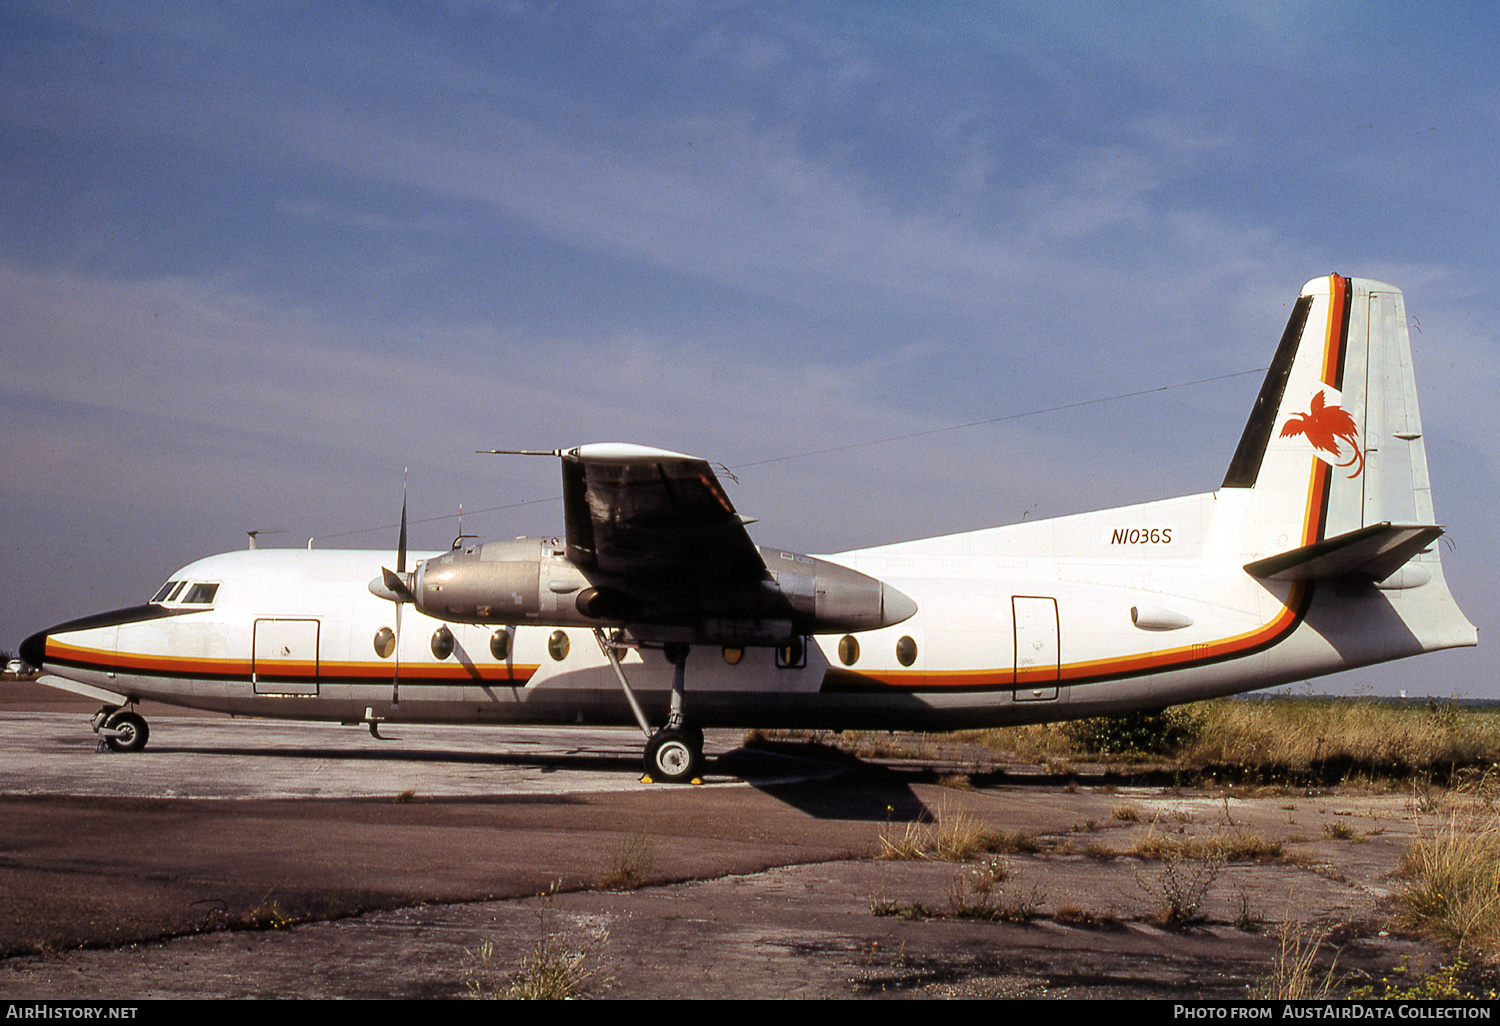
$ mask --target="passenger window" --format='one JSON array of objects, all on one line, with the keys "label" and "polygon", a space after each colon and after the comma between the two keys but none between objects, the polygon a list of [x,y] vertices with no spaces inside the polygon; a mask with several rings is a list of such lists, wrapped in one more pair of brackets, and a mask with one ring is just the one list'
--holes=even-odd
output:
[{"label": "passenger window", "polygon": [[193,584],[182,599],[182,603],[188,605],[212,605],[219,585],[218,583],[208,583],[198,582]]},{"label": "passenger window", "polygon": [[840,660],[845,666],[851,666],[859,660],[860,647],[857,639],[852,635],[845,635],[840,641],[837,649]]}]

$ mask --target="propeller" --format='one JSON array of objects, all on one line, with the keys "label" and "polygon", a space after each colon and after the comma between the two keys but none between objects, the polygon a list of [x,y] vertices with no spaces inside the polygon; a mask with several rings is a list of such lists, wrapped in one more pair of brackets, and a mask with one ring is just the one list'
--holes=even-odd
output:
[{"label": "propeller", "polygon": [[381,578],[370,582],[371,593],[395,603],[395,644],[393,670],[393,703],[399,703],[400,646],[402,627],[402,605],[415,601],[411,576],[406,570],[407,552],[407,471],[403,471],[403,497],[395,571],[383,565]]},{"label": "propeller", "polygon": [[406,571],[407,537],[407,508],[406,483],[404,479],[403,486],[403,502],[398,540],[397,561],[395,571],[382,566],[383,582],[387,590],[395,596],[392,600],[398,603],[398,618],[400,603],[414,601],[415,597],[411,589],[411,581]]}]

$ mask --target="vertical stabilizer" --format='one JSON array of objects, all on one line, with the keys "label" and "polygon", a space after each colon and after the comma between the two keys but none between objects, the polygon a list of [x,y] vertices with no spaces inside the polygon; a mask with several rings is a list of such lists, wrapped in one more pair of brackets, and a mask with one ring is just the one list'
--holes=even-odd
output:
[{"label": "vertical stabilizer", "polygon": [[1454,602],[1444,579],[1436,542],[1444,529],[1435,522],[1403,297],[1398,289],[1378,282],[1331,275],[1304,286],[1219,494],[1229,516],[1219,549],[1268,587],[1291,585],[1290,597],[1324,596],[1309,620],[1349,667],[1436,649],[1477,644],[1477,633]]},{"label": "vertical stabilizer", "polygon": [[1331,275],[1310,281],[1302,290],[1224,482],[1224,489],[1249,489],[1250,497],[1236,554],[1257,559],[1317,543],[1380,523],[1433,524],[1433,512],[1402,293],[1380,282]]}]

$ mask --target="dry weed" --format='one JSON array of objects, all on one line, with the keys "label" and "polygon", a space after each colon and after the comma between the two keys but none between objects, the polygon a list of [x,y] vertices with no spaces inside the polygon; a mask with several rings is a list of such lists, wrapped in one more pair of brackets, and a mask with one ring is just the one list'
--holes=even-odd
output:
[{"label": "dry weed", "polygon": [[503,973],[495,966],[492,943],[484,940],[476,950],[465,950],[468,957],[465,985],[470,997],[477,999],[522,1000],[569,1000],[593,996],[609,988],[614,978],[602,959],[609,933],[601,927],[588,930],[583,936],[570,935],[557,929],[553,902],[558,886],[554,884],[542,897],[543,901],[538,910],[539,939],[515,972]]},{"label": "dry weed", "polygon": [[1318,931],[1286,917],[1279,928],[1280,944],[1272,975],[1261,981],[1253,996],[1262,1000],[1325,1000],[1333,993],[1337,955],[1319,977],[1317,960],[1322,945],[1329,935],[1326,931]]},{"label": "dry weed", "polygon": [[1158,904],[1152,920],[1158,925],[1172,929],[1184,929],[1199,920],[1201,908],[1209,890],[1222,871],[1225,863],[1220,859],[1189,860],[1179,856],[1169,856],[1163,860],[1158,874],[1153,879],[1138,871],[1135,877],[1137,885]]},{"label": "dry weed", "polygon": [[654,867],[656,858],[654,846],[650,838],[642,832],[637,831],[624,840],[619,848],[611,857],[609,869],[599,882],[598,887],[605,890],[633,890],[645,883]]},{"label": "dry weed", "polygon": [[939,810],[933,823],[928,824],[907,822],[898,836],[888,827],[880,837],[881,850],[878,857],[882,859],[964,862],[986,854],[1036,850],[1035,842],[1018,832],[992,830],[967,813]]}]

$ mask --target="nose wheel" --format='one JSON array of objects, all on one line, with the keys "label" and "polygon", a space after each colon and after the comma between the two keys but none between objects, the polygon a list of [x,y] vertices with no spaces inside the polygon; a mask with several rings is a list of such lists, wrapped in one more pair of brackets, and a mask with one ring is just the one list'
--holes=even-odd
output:
[{"label": "nose wheel", "polygon": [[125,709],[111,712],[96,729],[109,749],[118,752],[138,752],[145,749],[149,736],[149,730],[146,720],[137,713]]}]

